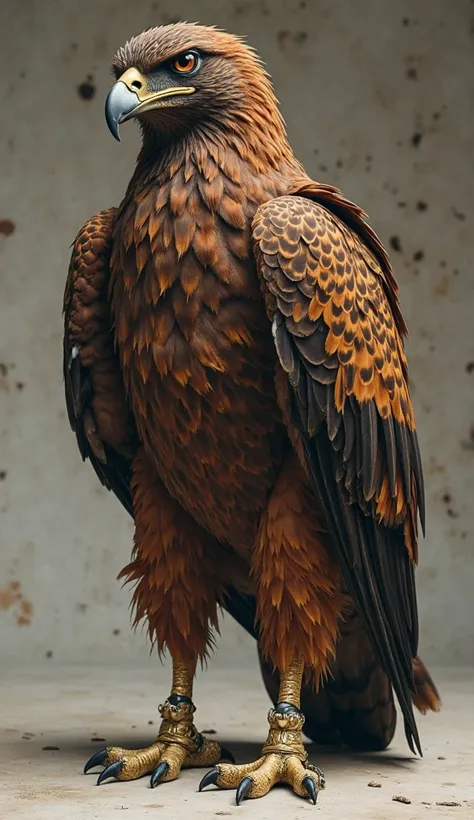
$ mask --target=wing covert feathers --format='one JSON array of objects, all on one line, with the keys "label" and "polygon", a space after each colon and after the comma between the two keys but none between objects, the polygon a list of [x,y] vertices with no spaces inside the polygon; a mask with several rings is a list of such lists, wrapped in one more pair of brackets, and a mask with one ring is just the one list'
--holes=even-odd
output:
[{"label": "wing covert feathers", "polygon": [[363,220],[363,213],[330,187],[306,184],[292,195],[274,199],[259,208],[253,222],[254,250],[278,357],[292,389],[279,389],[279,400],[303,458],[338,553],[345,579],[383,666],[393,684],[404,715],[407,738],[412,750],[420,745],[411,703],[415,688],[412,663],[417,651],[418,626],[413,566],[417,559],[417,514],[424,526],[423,480],[403,345],[406,329],[398,305],[397,290],[388,259],[377,238]]}]

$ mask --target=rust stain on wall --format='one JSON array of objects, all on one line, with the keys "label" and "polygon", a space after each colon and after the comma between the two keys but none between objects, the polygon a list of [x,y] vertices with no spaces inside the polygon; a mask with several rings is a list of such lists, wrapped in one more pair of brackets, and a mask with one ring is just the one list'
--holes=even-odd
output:
[{"label": "rust stain on wall", "polygon": [[6,586],[0,589],[0,611],[8,611],[15,608],[17,626],[21,626],[30,625],[33,613],[33,604],[24,597],[21,590],[21,585],[19,581],[14,580],[9,582]]},{"label": "rust stain on wall", "polygon": [[6,611],[10,609],[15,603],[18,599],[19,595],[21,598],[20,586],[19,582],[12,581],[5,587],[0,589],[0,610]]}]

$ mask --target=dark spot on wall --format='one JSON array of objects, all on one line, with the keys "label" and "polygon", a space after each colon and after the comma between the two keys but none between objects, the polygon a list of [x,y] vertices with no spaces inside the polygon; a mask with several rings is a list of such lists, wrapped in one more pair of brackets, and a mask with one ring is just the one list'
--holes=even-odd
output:
[{"label": "dark spot on wall", "polygon": [[397,203],[397,207],[402,209],[405,208],[407,203],[404,201],[400,201]]},{"label": "dark spot on wall", "polygon": [[287,30],[279,30],[276,35],[276,37],[278,44],[280,48],[283,48],[286,42],[290,35],[290,32]]},{"label": "dark spot on wall", "polygon": [[216,730],[212,729],[205,729],[201,731],[203,732],[201,733],[209,735],[213,735],[217,734]]},{"label": "dark spot on wall", "polygon": [[463,449],[470,451],[474,451],[474,424],[472,424],[469,433],[469,439],[467,440],[461,441],[461,445]]},{"label": "dark spot on wall", "polygon": [[301,9],[305,9],[307,4],[306,1],[307,0],[300,0],[299,7]]},{"label": "dark spot on wall", "polygon": [[474,361],[470,361],[466,364],[465,369],[468,374],[472,374],[474,371]]},{"label": "dark spot on wall", "polygon": [[308,37],[308,33],[304,31],[300,31],[295,33],[293,39],[295,43],[300,45],[304,43],[307,39]]},{"label": "dark spot on wall", "polygon": [[260,0],[260,2],[253,0],[244,0],[235,5],[234,10],[237,15],[243,14],[250,10],[258,10],[264,16],[268,16],[269,12],[266,0]]},{"label": "dark spot on wall", "polygon": [[410,24],[410,20],[408,17],[404,17],[403,19],[402,17],[402,24],[404,27],[408,27]]},{"label": "dark spot on wall", "polygon": [[325,164],[320,164],[319,166],[319,170],[324,173],[328,171],[328,166]]},{"label": "dark spot on wall", "polygon": [[106,742],[106,739],[102,737],[91,737],[90,740],[90,742]]},{"label": "dark spot on wall", "polygon": [[24,389],[24,383],[20,381],[21,382],[17,382],[16,385],[15,384],[17,390],[20,391]]},{"label": "dark spot on wall", "polygon": [[416,207],[418,211],[426,211],[428,208],[428,206],[426,202],[422,200],[421,200],[417,202]]},{"label": "dark spot on wall", "polygon": [[7,237],[12,235],[15,231],[16,227],[13,221],[9,219],[0,219],[0,235]]},{"label": "dark spot on wall", "polygon": [[448,507],[446,511],[448,516],[451,518],[458,518],[459,516],[460,515],[456,512],[450,507]]},{"label": "dark spot on wall", "polygon": [[4,481],[5,480],[7,475],[7,471],[5,470],[0,470],[0,481]]},{"label": "dark spot on wall", "polygon": [[343,167],[343,161],[342,159],[338,159],[336,162],[336,167],[340,169]]},{"label": "dark spot on wall", "polygon": [[148,725],[153,725],[154,722],[151,720],[149,720],[148,723]]},{"label": "dark spot on wall", "polygon": [[295,32],[291,32],[286,29],[284,30],[279,30],[276,35],[278,46],[282,49],[284,49],[289,41],[291,41],[298,45],[302,45],[306,41],[308,37],[308,33],[304,31]]},{"label": "dark spot on wall", "polygon": [[77,603],[76,606],[77,611],[82,614],[84,614],[86,613],[88,608],[88,604],[84,603]]},{"label": "dark spot on wall", "polygon": [[447,504],[448,504],[452,501],[452,497],[450,493],[446,492],[448,493],[444,493],[442,497],[442,501]]},{"label": "dark spot on wall", "polygon": [[121,634],[121,630],[119,628],[115,628],[112,634],[115,636],[117,636]]},{"label": "dark spot on wall", "polygon": [[96,87],[89,79],[79,85],[77,89],[80,98],[84,100],[91,100],[94,96],[96,92]]},{"label": "dark spot on wall", "polygon": [[71,51],[77,51],[78,47],[78,43],[76,42],[71,42],[70,49],[71,47]]},{"label": "dark spot on wall", "polygon": [[412,67],[408,68],[406,72],[406,77],[411,80],[416,81],[418,80],[418,72],[416,68],[412,66]]},{"label": "dark spot on wall", "polygon": [[393,235],[392,237],[391,235],[389,242],[390,242],[390,246],[393,250],[397,252],[401,252],[402,248],[400,239],[397,235]]},{"label": "dark spot on wall", "polygon": [[421,132],[415,132],[412,136],[411,140],[412,144],[414,147],[418,147],[421,143],[423,136]]},{"label": "dark spot on wall", "polygon": [[451,210],[452,212],[454,217],[460,221],[465,221],[466,217],[464,213],[460,211],[454,206],[452,206]]},{"label": "dark spot on wall", "polygon": [[424,252],[421,250],[417,250],[413,255],[413,260],[415,261],[419,261],[423,260],[424,256]]},{"label": "dark spot on wall", "polygon": [[53,656],[53,652],[52,650],[48,650],[45,655],[45,656],[47,659],[51,659]]},{"label": "dark spot on wall", "polygon": [[54,746],[46,746],[42,747],[43,752],[44,751],[59,751],[60,749],[60,747]]},{"label": "dark spot on wall", "polygon": [[438,121],[439,120],[441,115],[440,112],[436,111],[432,113],[432,118],[434,121]]}]

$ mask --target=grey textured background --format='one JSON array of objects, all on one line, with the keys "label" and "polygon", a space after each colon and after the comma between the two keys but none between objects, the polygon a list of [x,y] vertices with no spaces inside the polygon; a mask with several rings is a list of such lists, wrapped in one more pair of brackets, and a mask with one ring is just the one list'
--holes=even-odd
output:
[{"label": "grey textured background", "polygon": [[[243,35],[260,51],[272,73],[295,150],[314,178],[335,183],[368,211],[373,225],[390,249],[411,334],[409,353],[418,426],[426,476],[429,522],[418,578],[424,659],[442,664],[474,662],[473,462],[474,458],[474,371],[472,242],[473,70],[474,4],[468,0],[357,0],[268,0],[124,2],[56,0],[3,0],[0,15],[1,116],[0,171],[0,649],[2,664],[29,661],[127,664],[146,661],[149,650],[144,636],[129,629],[128,594],[114,580],[131,552],[132,525],[116,500],[100,487],[89,465],[82,465],[66,420],[61,375],[61,304],[71,242],[82,223],[97,210],[119,203],[133,166],[138,144],[137,128],[124,126],[122,146],[113,142],[103,121],[103,101],[111,81],[109,67],[114,50],[130,36],[147,27],[180,18],[216,24]],[[253,645],[227,618],[215,664],[254,662]]]}]

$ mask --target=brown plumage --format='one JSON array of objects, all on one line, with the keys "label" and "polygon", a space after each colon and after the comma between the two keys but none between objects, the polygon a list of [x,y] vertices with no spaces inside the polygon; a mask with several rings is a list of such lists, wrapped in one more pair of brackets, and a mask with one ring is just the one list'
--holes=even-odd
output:
[{"label": "brown plumage", "polygon": [[[133,39],[115,56],[114,67],[121,95],[141,94],[143,144],[131,182],[120,206],[91,218],[74,243],[65,298],[65,380],[69,414],[83,457],[89,457],[102,481],[116,493],[136,520],[134,555],[121,576],[135,582],[136,620],[145,619],[160,652],[167,646],[176,664],[205,656],[221,603],[258,638],[266,684],[276,703],[278,679],[300,658],[311,680],[303,694],[308,733],[315,739],[333,737],[360,748],[385,748],[396,727],[392,685],[402,708],[409,747],[420,747],[411,702],[422,710],[439,708],[437,690],[417,656],[418,630],[414,579],[418,514],[424,526],[423,482],[403,341],[406,332],[389,259],[361,210],[334,188],[311,181],[293,154],[269,79],[256,55],[237,38],[215,29],[180,24],[153,29]],[[179,72],[195,60],[181,95]]]}]

